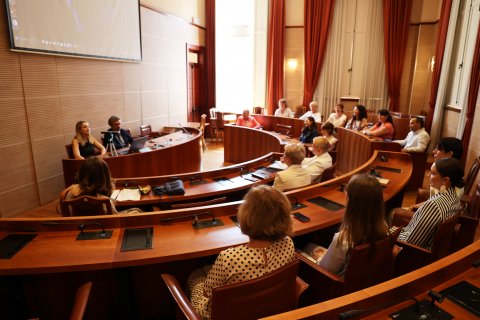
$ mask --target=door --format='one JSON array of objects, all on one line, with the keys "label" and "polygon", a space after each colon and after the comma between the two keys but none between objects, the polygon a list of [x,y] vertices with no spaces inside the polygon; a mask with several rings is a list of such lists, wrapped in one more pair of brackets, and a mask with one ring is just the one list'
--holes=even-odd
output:
[{"label": "door", "polygon": [[187,120],[190,122],[200,122],[201,114],[206,113],[208,109],[206,104],[207,98],[206,100],[205,72],[205,66],[204,47],[187,44],[187,90],[188,94],[187,113]]}]

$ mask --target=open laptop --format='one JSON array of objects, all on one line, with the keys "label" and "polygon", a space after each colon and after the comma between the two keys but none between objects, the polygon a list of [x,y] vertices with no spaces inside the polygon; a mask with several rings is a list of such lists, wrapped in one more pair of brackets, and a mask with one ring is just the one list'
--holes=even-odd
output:
[{"label": "open laptop", "polygon": [[[118,151],[118,154],[129,154],[133,153],[142,152],[141,150],[144,150],[145,145],[148,139],[148,137],[146,136],[140,136],[142,137],[134,138],[132,143],[129,149]],[[151,150],[148,147],[149,151]]]}]

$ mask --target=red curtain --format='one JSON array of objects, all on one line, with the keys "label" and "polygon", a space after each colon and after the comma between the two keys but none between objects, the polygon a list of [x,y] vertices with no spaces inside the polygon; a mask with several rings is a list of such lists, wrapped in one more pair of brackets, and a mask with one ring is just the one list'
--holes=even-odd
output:
[{"label": "red curtain", "polygon": [[271,0],[269,6],[269,19],[267,43],[267,114],[272,114],[276,106],[278,100],[284,96],[284,68],[283,64],[284,60],[284,44],[285,22],[285,4],[284,0]]},{"label": "red curtain", "polygon": [[305,0],[304,5],[304,50],[305,54],[304,81],[304,90],[303,105],[306,106],[312,101],[315,90],[320,74],[322,68],[324,55],[327,42],[329,25],[333,15],[334,0]]},{"label": "red curtain", "polygon": [[462,161],[465,165],[470,140],[476,103],[478,97],[480,81],[480,23],[477,32],[477,36],[474,55],[470,79],[469,89],[468,94],[467,107],[466,118],[467,118],[462,140],[464,152],[463,151]]},{"label": "red curtain", "polygon": [[388,93],[390,100],[389,110],[398,111],[399,107],[400,84],[404,62],[405,50],[407,42],[408,36],[410,17],[412,5],[412,0],[383,0],[384,32],[384,50],[387,82],[388,86]]},{"label": "red curtain", "polygon": [[442,65],[447,34],[450,15],[452,4],[452,0],[444,0],[442,4],[441,14],[438,28],[437,35],[435,55],[435,64],[432,75],[431,89],[429,103],[429,109],[425,125],[427,131],[430,132],[431,129],[436,100]]},{"label": "red curtain", "polygon": [[215,58],[215,0],[205,0],[206,30],[205,40],[206,46],[206,56],[207,98],[207,105],[208,109],[216,106],[216,91]]}]

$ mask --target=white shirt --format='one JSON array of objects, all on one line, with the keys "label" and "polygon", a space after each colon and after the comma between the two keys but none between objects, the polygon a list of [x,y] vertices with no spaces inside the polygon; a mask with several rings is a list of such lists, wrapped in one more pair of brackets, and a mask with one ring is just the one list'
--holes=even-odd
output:
[{"label": "white shirt", "polygon": [[331,113],[328,118],[326,122],[330,122],[331,123],[336,127],[344,127],[347,121],[347,116],[344,114],[343,114],[339,117],[338,118],[336,113]]},{"label": "white shirt", "polygon": [[299,188],[310,184],[311,182],[310,176],[309,172],[300,165],[291,165],[285,170],[277,173],[273,185],[273,187],[281,191],[289,189]]},{"label": "white shirt", "polygon": [[305,158],[302,163],[302,167],[306,169],[310,175],[311,181],[312,183],[320,178],[326,168],[332,166],[332,159],[329,153],[327,151],[321,155],[309,158]]},{"label": "white shirt", "polygon": [[291,109],[287,107],[283,112],[282,112],[281,108],[276,109],[274,116],[280,117],[284,117],[291,118],[295,115],[294,114],[291,110]]},{"label": "white shirt", "polygon": [[324,138],[325,138],[329,141],[330,145],[329,151],[334,151],[336,147],[336,145],[337,139],[332,135],[328,137],[324,136]]},{"label": "white shirt", "polygon": [[318,111],[317,113],[312,113],[312,111],[308,111],[300,117],[299,118],[300,120],[304,120],[308,117],[312,117],[314,118],[316,122],[321,122],[321,115]]},{"label": "white shirt", "polygon": [[426,150],[427,146],[430,141],[429,135],[423,127],[415,132],[411,131],[408,133],[406,139],[402,140],[394,140],[394,142],[398,143],[408,152],[423,152]]}]

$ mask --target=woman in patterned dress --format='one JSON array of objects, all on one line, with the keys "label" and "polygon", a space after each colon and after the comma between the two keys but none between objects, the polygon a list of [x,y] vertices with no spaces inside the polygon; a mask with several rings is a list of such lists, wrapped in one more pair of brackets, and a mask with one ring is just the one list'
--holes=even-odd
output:
[{"label": "woman in patterned dress", "polygon": [[284,194],[269,186],[262,185],[251,189],[244,198],[243,202],[238,211],[238,219],[242,233],[249,236],[250,240],[247,244],[225,250],[220,253],[213,266],[208,266],[194,271],[190,276],[187,282],[187,291],[190,291],[190,298],[194,307],[203,319],[210,319],[212,289],[219,286],[248,280],[262,276],[296,260],[294,254],[295,250],[293,240],[289,237],[292,233],[292,224],[290,214],[290,203]]}]

